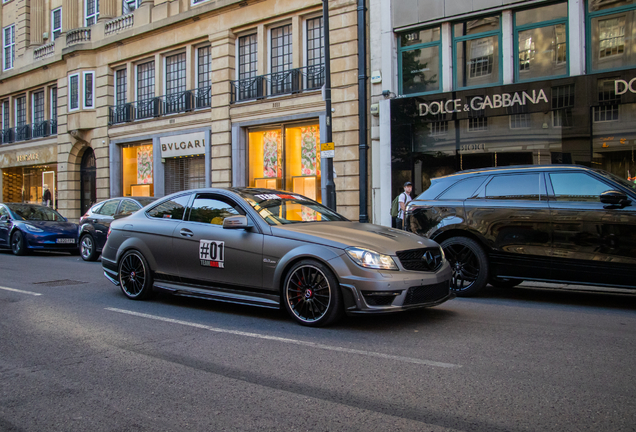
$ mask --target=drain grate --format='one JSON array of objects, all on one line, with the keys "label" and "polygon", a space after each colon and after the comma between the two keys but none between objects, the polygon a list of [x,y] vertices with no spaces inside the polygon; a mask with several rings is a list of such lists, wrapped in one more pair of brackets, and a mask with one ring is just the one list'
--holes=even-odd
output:
[{"label": "drain grate", "polygon": [[32,283],[34,284],[46,286],[51,287],[60,287],[64,286],[75,285],[86,284],[87,282],[82,281],[63,279],[65,280],[57,280],[38,282]]}]

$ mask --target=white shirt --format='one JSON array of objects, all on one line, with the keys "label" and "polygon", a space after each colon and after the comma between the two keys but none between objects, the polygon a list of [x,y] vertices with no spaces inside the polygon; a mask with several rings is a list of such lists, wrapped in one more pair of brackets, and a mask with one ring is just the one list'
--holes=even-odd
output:
[{"label": "white shirt", "polygon": [[[410,195],[409,196],[406,192],[402,192],[400,195],[399,200],[400,203],[404,203],[404,209],[412,199]],[[400,206],[400,209],[398,214],[398,218],[404,220],[405,213]]]}]

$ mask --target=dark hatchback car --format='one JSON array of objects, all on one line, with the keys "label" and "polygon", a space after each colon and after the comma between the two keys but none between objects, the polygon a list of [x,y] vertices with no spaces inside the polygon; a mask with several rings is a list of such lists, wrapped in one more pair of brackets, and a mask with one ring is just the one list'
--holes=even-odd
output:
[{"label": "dark hatchback car", "polygon": [[116,219],[127,216],[137,211],[156,200],[154,197],[121,197],[107,200],[94,205],[80,218],[79,241],[80,254],[83,260],[88,261],[95,261],[99,256],[107,239],[107,235],[111,222]]},{"label": "dark hatchback car", "polygon": [[636,185],[602,170],[570,165],[523,166],[465,171],[432,180],[430,188],[413,200],[407,209],[406,224],[408,230],[441,243],[453,271],[451,287],[459,296],[475,295],[488,283],[498,287],[512,287],[526,280],[636,288]]}]

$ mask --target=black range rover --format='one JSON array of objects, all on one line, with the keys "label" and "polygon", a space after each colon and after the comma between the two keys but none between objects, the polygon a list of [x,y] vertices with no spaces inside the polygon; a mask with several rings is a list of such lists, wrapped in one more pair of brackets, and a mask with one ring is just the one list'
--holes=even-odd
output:
[{"label": "black range rover", "polygon": [[432,180],[431,186],[408,205],[405,223],[406,229],[440,243],[453,270],[452,287],[459,296],[474,296],[488,283],[498,287],[511,287],[527,280],[636,288],[636,202],[636,185],[602,170],[570,165],[537,166],[533,165],[465,171]]}]

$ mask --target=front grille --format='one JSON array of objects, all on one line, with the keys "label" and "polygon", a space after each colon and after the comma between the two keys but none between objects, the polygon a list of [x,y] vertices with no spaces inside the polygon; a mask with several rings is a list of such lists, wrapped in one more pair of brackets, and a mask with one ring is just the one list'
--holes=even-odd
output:
[{"label": "front grille", "polygon": [[369,306],[384,306],[391,305],[397,296],[401,294],[402,291],[390,292],[382,292],[366,291],[362,291],[362,293],[366,302]]},{"label": "front grille", "polygon": [[403,305],[412,305],[432,302],[440,300],[449,295],[450,291],[450,285],[448,280],[444,282],[432,285],[427,285],[412,287],[408,289]]},{"label": "front grille", "polygon": [[443,262],[441,249],[437,247],[433,247],[431,248],[424,248],[401,251],[397,251],[397,256],[405,270],[420,271],[436,271],[441,266]]}]

